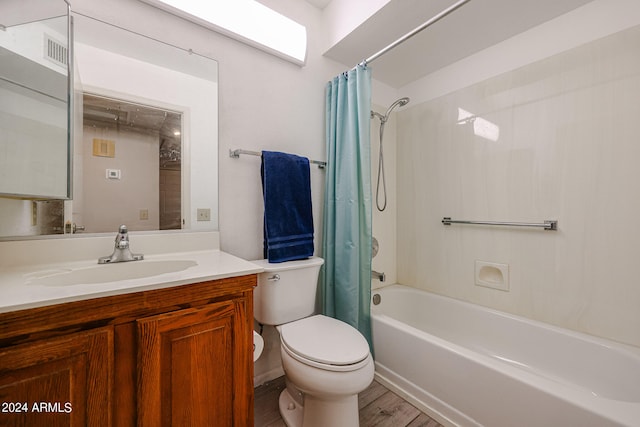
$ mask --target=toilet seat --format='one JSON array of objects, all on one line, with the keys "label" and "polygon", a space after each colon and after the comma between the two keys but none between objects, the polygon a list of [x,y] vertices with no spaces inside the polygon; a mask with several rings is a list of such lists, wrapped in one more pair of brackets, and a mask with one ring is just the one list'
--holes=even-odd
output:
[{"label": "toilet seat", "polygon": [[282,347],[291,356],[302,363],[322,369],[333,371],[352,371],[360,368],[368,363],[370,354],[368,343],[362,334],[354,328],[346,323],[323,315],[316,315],[279,326]]}]

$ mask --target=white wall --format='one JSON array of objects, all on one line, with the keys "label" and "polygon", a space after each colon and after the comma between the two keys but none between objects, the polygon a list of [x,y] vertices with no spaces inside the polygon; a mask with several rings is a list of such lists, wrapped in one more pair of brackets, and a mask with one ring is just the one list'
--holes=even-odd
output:
[{"label": "white wall", "polygon": [[594,0],[586,5],[465,58],[403,87],[398,92],[410,94],[414,103],[424,102],[526,65],[622,30],[638,24],[640,20],[640,3],[635,0]]},{"label": "white wall", "polygon": [[[124,129],[103,129],[86,126],[83,133],[83,202],[81,213],[87,233],[115,232],[121,224],[126,224],[130,230],[159,230],[159,151],[160,139],[158,133],[154,135],[128,131]],[[93,138],[113,141],[115,148],[115,157],[93,156]],[[121,175],[120,179],[107,179],[106,169],[120,170]],[[147,210],[147,219],[141,219],[140,210]]]},{"label": "white wall", "polygon": [[[639,4],[627,1],[596,2],[518,37],[519,64],[512,63],[513,39],[456,64],[425,79],[403,88],[411,96],[425,101],[398,114],[398,282],[640,347],[639,292],[636,269],[640,230],[635,224],[640,212],[637,195],[640,175],[636,120],[640,111],[640,26],[600,39],[602,29],[628,28],[631,21],[640,24]],[[464,226],[444,227],[440,222],[445,215],[460,219],[538,222],[548,219],[559,220],[559,231],[550,231]],[[476,260],[509,264],[509,292],[475,286],[474,265]],[[472,124],[457,124],[459,107],[500,126],[500,136],[497,143],[474,135]],[[573,48],[560,54],[556,48],[571,37]],[[596,11],[601,24],[586,31]],[[582,38],[583,45],[568,28],[569,21]],[[442,95],[442,86],[451,93]],[[484,65],[471,68],[471,62]]]}]

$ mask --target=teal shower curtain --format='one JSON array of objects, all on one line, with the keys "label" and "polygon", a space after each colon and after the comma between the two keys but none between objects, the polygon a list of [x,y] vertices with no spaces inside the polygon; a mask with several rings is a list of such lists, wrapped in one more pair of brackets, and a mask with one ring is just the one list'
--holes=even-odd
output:
[{"label": "teal shower curtain", "polygon": [[326,86],[326,125],[327,159],[322,252],[325,260],[321,285],[322,293],[323,313],[352,325],[364,335],[372,349],[370,310],[371,286],[372,210],[370,152],[371,71],[364,64],[334,78]]}]

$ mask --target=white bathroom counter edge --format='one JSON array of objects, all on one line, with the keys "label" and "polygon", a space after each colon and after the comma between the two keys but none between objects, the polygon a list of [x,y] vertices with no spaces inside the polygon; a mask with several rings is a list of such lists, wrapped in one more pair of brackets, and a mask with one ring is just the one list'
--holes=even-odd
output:
[{"label": "white bathroom counter edge", "polygon": [[[259,273],[264,270],[255,264],[219,250],[207,250],[153,255],[145,256],[145,260],[132,262],[188,260],[194,261],[198,264],[185,270],[140,278],[99,283],[58,286],[48,286],[28,283],[28,277],[39,271],[64,268],[72,270],[97,266],[96,260],[74,261],[76,262],[17,266],[13,268],[3,269],[0,275],[0,313],[15,311],[101,297],[158,289]],[[109,269],[109,264],[100,266]]]}]

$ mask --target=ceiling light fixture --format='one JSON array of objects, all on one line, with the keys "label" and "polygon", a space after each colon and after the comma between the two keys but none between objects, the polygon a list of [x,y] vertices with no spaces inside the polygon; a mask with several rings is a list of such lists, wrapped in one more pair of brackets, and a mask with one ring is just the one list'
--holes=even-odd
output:
[{"label": "ceiling light fixture", "polygon": [[268,52],[298,65],[304,65],[306,60],[307,38],[305,27],[265,6],[253,0],[140,0],[156,7],[257,48]]}]

